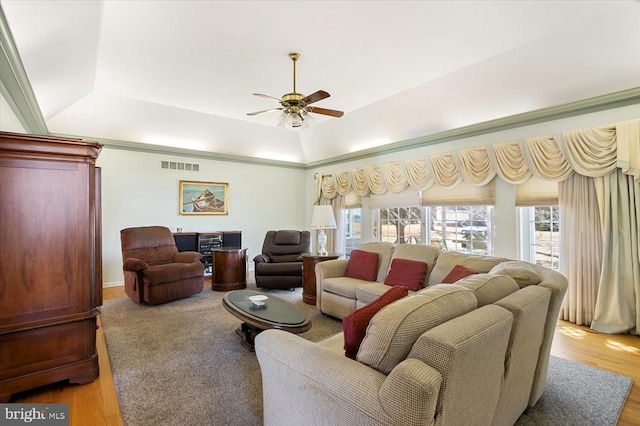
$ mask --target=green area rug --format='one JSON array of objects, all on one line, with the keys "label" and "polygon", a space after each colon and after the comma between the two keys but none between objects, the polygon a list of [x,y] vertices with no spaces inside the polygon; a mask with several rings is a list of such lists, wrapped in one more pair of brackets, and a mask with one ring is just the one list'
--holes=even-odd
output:
[{"label": "green area rug", "polygon": [[[262,387],[260,369],[255,354],[246,350],[240,343],[240,337],[234,332],[241,322],[229,313],[221,304],[223,293],[213,291],[207,285],[200,295],[157,306],[140,305],[127,298],[107,300],[103,304],[101,317],[116,388],[124,420],[128,426],[175,425],[262,425]],[[539,403],[519,419],[517,425],[615,425],[632,384],[629,378],[551,356],[547,386]],[[273,290],[270,294],[287,299],[306,311],[312,319],[312,328],[299,336],[315,342],[342,330],[341,322],[321,314],[315,307],[302,303],[301,288],[295,291]]]}]

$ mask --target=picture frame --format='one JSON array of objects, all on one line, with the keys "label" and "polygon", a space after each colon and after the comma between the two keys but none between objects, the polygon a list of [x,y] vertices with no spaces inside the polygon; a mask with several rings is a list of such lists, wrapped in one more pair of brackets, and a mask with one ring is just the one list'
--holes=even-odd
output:
[{"label": "picture frame", "polygon": [[179,180],[179,211],[180,215],[204,216],[221,215],[228,215],[228,188],[229,184],[225,182],[215,182],[193,181]]}]

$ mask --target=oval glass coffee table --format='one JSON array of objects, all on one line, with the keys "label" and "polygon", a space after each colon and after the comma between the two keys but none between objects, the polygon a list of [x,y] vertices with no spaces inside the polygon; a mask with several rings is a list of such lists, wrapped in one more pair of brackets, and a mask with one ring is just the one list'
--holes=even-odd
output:
[{"label": "oval glass coffee table", "polygon": [[[234,290],[225,294],[222,301],[223,306],[232,314],[244,322],[236,332],[243,338],[242,343],[248,350],[254,351],[254,339],[257,334],[267,329],[279,329],[297,334],[302,333],[310,329],[311,321],[305,312],[291,303],[278,297],[251,290]],[[257,306],[248,298],[252,296],[267,296],[263,306]]]}]

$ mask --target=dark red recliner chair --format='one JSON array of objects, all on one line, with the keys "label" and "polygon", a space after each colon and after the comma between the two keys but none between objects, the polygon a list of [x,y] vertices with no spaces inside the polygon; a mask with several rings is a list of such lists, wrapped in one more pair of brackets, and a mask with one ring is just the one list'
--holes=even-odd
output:
[{"label": "dark red recliner chair", "polygon": [[163,303],[197,294],[203,290],[204,282],[204,266],[200,260],[202,256],[199,252],[178,252],[172,233],[168,228],[160,226],[128,228],[121,230],[121,242],[125,283],[125,293],[137,302],[153,305]]},{"label": "dark red recliner chair", "polygon": [[262,249],[262,253],[254,258],[256,286],[269,289],[291,289],[303,286],[303,272],[301,255],[310,251],[310,231],[284,230],[275,231],[271,230],[266,234]]}]

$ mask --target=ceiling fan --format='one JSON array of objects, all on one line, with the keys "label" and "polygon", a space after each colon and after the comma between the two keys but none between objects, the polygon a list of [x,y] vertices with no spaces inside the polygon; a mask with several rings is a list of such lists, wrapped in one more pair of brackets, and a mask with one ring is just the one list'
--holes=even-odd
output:
[{"label": "ceiling fan", "polygon": [[294,128],[303,127],[307,127],[313,119],[311,112],[339,118],[343,116],[345,112],[313,106],[310,105],[330,96],[328,92],[320,90],[307,96],[296,92],[296,62],[299,58],[300,54],[296,52],[292,52],[288,55],[293,62],[293,92],[284,94],[281,99],[268,95],[257,93],[253,93],[253,95],[273,99],[279,102],[282,107],[248,113],[247,115],[251,116],[267,112],[278,111],[282,111],[278,127],[283,127],[288,126]]}]

